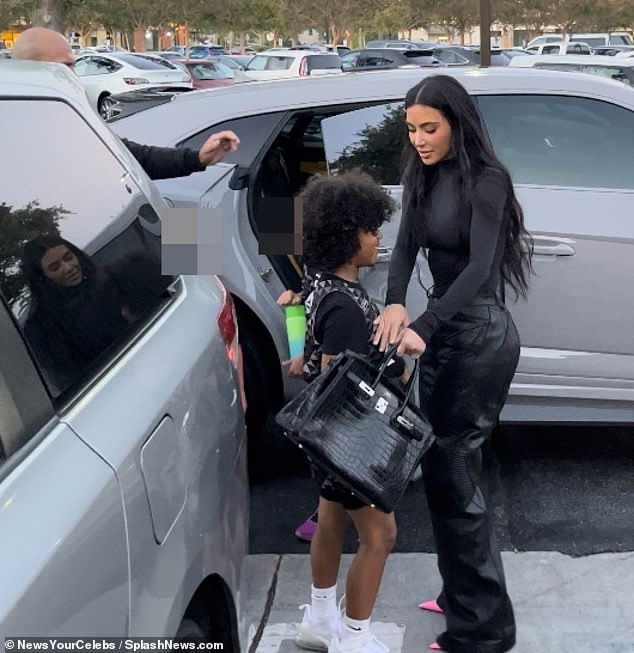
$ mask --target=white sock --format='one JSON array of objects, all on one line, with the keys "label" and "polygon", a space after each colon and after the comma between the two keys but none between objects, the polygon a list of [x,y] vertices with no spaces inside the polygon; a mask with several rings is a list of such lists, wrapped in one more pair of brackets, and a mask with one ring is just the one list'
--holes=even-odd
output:
[{"label": "white sock", "polygon": [[343,622],[341,634],[341,645],[344,650],[348,648],[353,649],[362,641],[366,640],[368,638],[370,631],[370,618],[363,620],[352,619],[346,614],[343,618]]},{"label": "white sock", "polygon": [[337,607],[336,598],[337,584],[327,588],[318,588],[311,584],[311,613],[316,621],[326,621],[334,618],[337,614]]}]

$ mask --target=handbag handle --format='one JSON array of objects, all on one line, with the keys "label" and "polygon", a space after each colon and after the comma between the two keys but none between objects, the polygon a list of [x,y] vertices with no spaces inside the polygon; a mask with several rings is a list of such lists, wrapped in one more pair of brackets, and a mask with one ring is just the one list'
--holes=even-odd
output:
[{"label": "handbag handle", "polygon": [[[395,417],[402,414],[409,401],[413,387],[418,382],[419,374],[419,359],[415,359],[414,368],[408,381],[404,388],[404,396],[402,404],[395,414]],[[386,350],[383,358],[379,366],[377,375],[372,386],[373,390],[377,386],[388,366],[389,362],[395,355],[400,343],[398,342],[389,346]]]}]

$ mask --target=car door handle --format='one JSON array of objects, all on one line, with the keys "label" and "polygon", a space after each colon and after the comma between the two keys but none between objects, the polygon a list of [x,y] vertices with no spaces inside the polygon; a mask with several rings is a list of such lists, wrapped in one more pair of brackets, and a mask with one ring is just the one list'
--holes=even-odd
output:
[{"label": "car door handle", "polygon": [[388,247],[377,247],[378,252],[377,263],[390,262],[392,253],[392,248]]},{"label": "car door handle", "polygon": [[550,241],[537,241],[534,245],[534,254],[538,255],[553,256],[575,256],[576,251],[572,244],[565,242],[554,240]]}]

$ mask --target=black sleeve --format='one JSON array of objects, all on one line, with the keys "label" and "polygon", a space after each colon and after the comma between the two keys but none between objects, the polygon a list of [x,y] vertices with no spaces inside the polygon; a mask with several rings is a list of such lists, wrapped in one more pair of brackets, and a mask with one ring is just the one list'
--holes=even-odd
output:
[{"label": "black sleeve", "polygon": [[415,203],[406,203],[406,196],[404,193],[403,206],[407,207],[402,216],[395,245],[391,256],[388,277],[388,281],[385,305],[394,304],[400,304],[405,305],[407,290],[420,246],[416,240],[413,221],[415,217],[416,208]]},{"label": "black sleeve", "polygon": [[151,179],[159,179],[180,177],[205,170],[206,166],[200,163],[197,151],[186,148],[173,148],[142,145],[126,139],[122,139],[124,144],[138,161]]},{"label": "black sleeve", "polygon": [[368,329],[362,310],[351,297],[342,292],[332,292],[323,299],[317,308],[317,313],[315,321],[315,338],[320,342],[323,353],[330,355],[336,355],[347,348],[361,354],[369,354],[370,348]]},{"label": "black sleeve", "polygon": [[422,337],[428,343],[432,333],[439,325],[448,320],[470,302],[490,276],[503,220],[506,200],[506,188],[502,179],[493,175],[487,175],[479,180],[474,187],[470,231],[470,251],[468,264],[456,278],[443,296],[409,326]]}]

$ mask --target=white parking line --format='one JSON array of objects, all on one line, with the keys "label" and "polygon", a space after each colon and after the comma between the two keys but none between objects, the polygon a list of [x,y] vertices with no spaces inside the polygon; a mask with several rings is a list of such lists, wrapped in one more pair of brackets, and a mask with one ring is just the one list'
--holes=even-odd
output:
[{"label": "white parking line", "polygon": [[[255,653],[278,653],[284,642],[288,639],[291,643],[292,647],[285,646],[284,651],[299,651],[303,650],[294,644],[294,639],[297,633],[298,623],[294,622],[288,623],[277,623],[266,626],[259,644]],[[402,649],[405,630],[406,625],[386,622],[372,622],[371,629],[374,635],[389,648],[390,653],[401,653]]]}]

